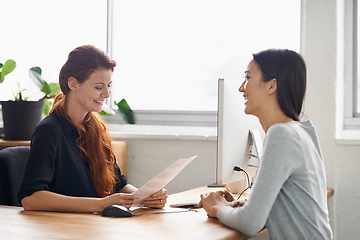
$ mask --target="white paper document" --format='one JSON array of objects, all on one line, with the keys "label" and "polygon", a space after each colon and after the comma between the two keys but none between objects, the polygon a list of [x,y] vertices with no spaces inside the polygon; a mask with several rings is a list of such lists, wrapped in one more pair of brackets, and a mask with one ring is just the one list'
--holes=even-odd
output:
[{"label": "white paper document", "polygon": [[176,161],[160,173],[155,177],[149,181],[136,191],[133,193],[139,196],[141,196],[140,197],[133,206],[136,207],[141,207],[142,203],[145,199],[146,198],[150,196],[164,187],[179,173],[190,163],[197,157],[197,155],[186,159],[187,158],[181,158]]}]

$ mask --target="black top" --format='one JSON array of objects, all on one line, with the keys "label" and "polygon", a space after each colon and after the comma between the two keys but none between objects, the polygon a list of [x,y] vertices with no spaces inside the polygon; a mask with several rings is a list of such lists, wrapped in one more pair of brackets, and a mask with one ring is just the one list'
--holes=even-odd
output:
[{"label": "black top", "polygon": [[[19,201],[37,191],[45,190],[64,195],[80,197],[98,197],[93,182],[88,163],[81,156],[80,150],[76,144],[76,140],[79,136],[76,128],[72,126],[66,118],[53,111],[53,112],[39,123],[35,129],[31,141],[31,150],[18,196]],[[127,183],[126,177],[122,175],[118,166],[115,162],[115,169],[116,181],[115,192],[120,191]]]}]

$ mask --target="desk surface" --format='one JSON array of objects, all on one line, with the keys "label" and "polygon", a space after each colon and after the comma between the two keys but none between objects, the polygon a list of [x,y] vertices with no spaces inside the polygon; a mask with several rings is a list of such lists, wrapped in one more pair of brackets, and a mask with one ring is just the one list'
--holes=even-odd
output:
[{"label": "desk surface", "polygon": [[[65,239],[129,239],[246,239],[246,236],[225,226],[216,219],[212,219],[208,218],[206,212],[202,209],[197,209],[197,212],[193,211],[174,213],[153,214],[152,212],[179,211],[184,211],[184,209],[166,206],[165,209],[156,210],[152,209],[134,209],[135,214],[146,212],[146,214],[129,218],[109,218],[94,214],[84,214],[30,211],[25,211],[20,207],[0,206],[0,236],[6,239],[56,239],[60,240]],[[199,198],[199,194],[218,189],[208,189],[204,187],[181,193],[170,195],[168,199],[168,204],[180,201]]]},{"label": "desk surface", "polygon": [[[174,213],[167,213],[155,214],[152,212],[181,211],[185,209],[177,208],[170,208],[168,205],[163,209],[156,210],[152,209],[134,209],[135,214],[145,213],[144,215],[127,218],[109,218],[94,214],[65,213],[33,211],[25,211],[20,207],[0,206],[0,236],[5,239],[13,240],[18,239],[39,239],[43,240],[50,239],[64,240],[75,239],[101,239],[105,240],[110,239],[208,239],[246,239],[246,236],[225,226],[216,219],[208,218],[206,212],[202,209],[196,209],[198,212],[190,211]],[[201,193],[218,190],[218,188],[212,188],[202,187],[179,193],[170,195],[168,199],[168,204],[191,199],[198,199]],[[333,196],[333,190],[328,188],[328,197]]]}]

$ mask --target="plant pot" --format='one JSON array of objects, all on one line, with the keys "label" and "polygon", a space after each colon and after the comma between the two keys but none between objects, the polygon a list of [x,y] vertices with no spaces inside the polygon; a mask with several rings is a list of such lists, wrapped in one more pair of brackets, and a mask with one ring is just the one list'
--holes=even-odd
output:
[{"label": "plant pot", "polygon": [[4,139],[9,140],[30,140],[34,129],[36,125],[40,122],[42,114],[42,108],[44,104],[43,100],[39,101],[1,101],[3,118]]}]

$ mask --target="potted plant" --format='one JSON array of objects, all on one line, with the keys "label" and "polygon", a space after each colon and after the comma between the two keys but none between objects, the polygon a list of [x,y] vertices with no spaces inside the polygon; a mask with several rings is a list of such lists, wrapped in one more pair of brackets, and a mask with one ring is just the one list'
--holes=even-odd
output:
[{"label": "potted plant", "polygon": [[[42,113],[43,111],[47,115],[52,103],[48,100],[54,97],[60,90],[58,83],[47,83],[41,76],[42,71],[40,67],[33,67],[29,70],[29,74],[35,85],[39,87],[40,91],[44,93],[42,97],[36,101],[30,101],[23,93],[26,89],[21,89],[19,85],[17,92],[14,93],[14,99],[5,101],[1,101],[4,127],[4,139],[9,140],[29,140],[35,127],[41,119]],[[5,76],[12,72],[16,67],[16,62],[10,59],[3,64],[0,63],[0,84],[5,80]]]}]

